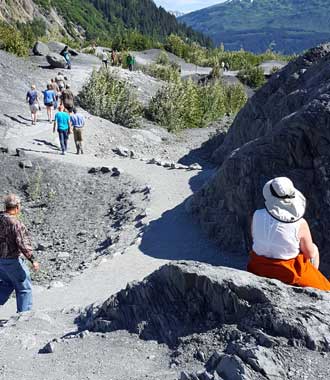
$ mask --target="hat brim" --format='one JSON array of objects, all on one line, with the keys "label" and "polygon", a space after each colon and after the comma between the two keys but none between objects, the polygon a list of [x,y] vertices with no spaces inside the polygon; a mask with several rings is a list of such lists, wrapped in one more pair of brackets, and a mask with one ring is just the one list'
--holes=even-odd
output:
[{"label": "hat brim", "polygon": [[270,187],[272,180],[267,182],[263,189],[263,194],[265,201],[265,206],[268,212],[276,219],[283,222],[290,223],[296,222],[304,216],[306,208],[306,200],[303,194],[295,188],[295,197],[283,199],[275,197],[271,192]]}]

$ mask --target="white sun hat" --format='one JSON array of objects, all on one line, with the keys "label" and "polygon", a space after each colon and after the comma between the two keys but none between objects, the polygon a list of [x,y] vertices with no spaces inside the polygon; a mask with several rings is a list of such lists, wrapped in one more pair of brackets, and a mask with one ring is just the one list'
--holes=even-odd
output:
[{"label": "white sun hat", "polygon": [[283,222],[290,223],[296,222],[304,216],[306,205],[306,200],[302,193],[295,188],[293,183],[288,177],[278,177],[271,180],[266,183],[263,189],[263,195],[265,199],[265,205],[268,212],[276,219]]}]

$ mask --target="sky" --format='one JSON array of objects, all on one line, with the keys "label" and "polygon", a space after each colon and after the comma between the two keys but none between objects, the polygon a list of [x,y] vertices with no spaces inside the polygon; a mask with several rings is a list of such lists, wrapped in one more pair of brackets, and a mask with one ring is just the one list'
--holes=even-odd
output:
[{"label": "sky", "polygon": [[223,2],[225,0],[154,0],[154,1],[159,7],[160,5],[163,7],[167,10],[178,11],[185,12],[186,13],[203,8],[216,4]]}]

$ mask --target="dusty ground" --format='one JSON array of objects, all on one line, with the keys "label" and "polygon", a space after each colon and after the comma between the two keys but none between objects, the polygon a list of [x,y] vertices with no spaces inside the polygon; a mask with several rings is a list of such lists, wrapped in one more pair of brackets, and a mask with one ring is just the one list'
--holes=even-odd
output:
[{"label": "dusty ground", "polygon": [[[36,253],[41,263],[41,273],[35,276],[34,299],[35,312],[12,318],[7,326],[1,328],[0,372],[6,380],[32,378],[37,380],[79,377],[85,379],[176,379],[186,364],[173,364],[168,348],[144,341],[123,332],[105,335],[91,334],[81,339],[66,339],[58,341],[53,354],[40,354],[39,350],[47,343],[77,329],[73,322],[79,308],[102,301],[126,286],[128,282],[141,279],[169,260],[198,260],[232,266],[230,257],[219,253],[217,248],[209,242],[185,212],[184,201],[213,174],[214,170],[203,160],[198,148],[219,126],[208,129],[188,131],[174,137],[155,125],[145,125],[145,129],[129,130],[84,113],[88,119],[85,134],[85,155],[76,157],[72,141],[69,142],[69,153],[64,157],[59,155],[57,136],[52,134],[52,126],[47,122],[44,108],[36,126],[30,125],[28,105],[24,104],[25,95],[31,83],[36,83],[40,91],[56,72],[45,68],[44,58],[34,58],[23,61],[0,51],[1,62],[0,121],[0,145],[9,147],[9,154],[0,155],[2,170],[6,172],[0,182],[1,193],[15,190],[22,194],[25,211],[23,215],[34,236],[34,245],[40,248]],[[76,94],[93,68],[101,64],[95,57],[84,55],[73,61],[73,69],[66,72]],[[206,167],[204,171],[193,171],[170,169],[145,162],[150,158],[158,158],[187,163],[199,162]],[[114,178],[109,174],[88,174],[90,167],[118,167],[121,173],[120,178]],[[138,158],[134,159],[120,157],[111,150],[121,145],[133,150]],[[13,299],[0,309],[0,319],[6,319],[15,314],[15,300]],[[21,160],[30,160],[35,168],[22,170],[18,165]],[[38,184],[41,170],[41,190],[30,190],[26,184]],[[16,147],[24,151],[26,157],[14,157]],[[144,93],[150,91],[147,81],[140,81]],[[194,361],[188,364],[190,369],[197,369],[202,366]],[[233,265],[239,267],[244,265],[244,256]],[[96,198],[99,205],[96,209],[89,206]],[[29,191],[41,195],[32,200]],[[116,218],[124,222],[118,228]],[[119,205],[115,211],[109,212],[114,205]]]}]

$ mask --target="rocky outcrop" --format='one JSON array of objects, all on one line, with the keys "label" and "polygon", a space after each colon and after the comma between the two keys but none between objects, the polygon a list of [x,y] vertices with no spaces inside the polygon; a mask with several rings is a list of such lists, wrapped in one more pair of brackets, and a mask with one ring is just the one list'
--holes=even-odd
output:
[{"label": "rocky outcrop", "polygon": [[197,332],[204,332],[221,325],[234,324],[239,331],[249,333],[253,330],[274,337],[284,338],[286,342],[295,341],[301,345],[313,350],[330,351],[329,335],[330,331],[329,294],[307,289],[291,287],[274,280],[260,278],[248,273],[229,268],[215,267],[206,264],[181,262],[181,263],[166,265],[146,278],[143,282],[130,284],[116,295],[111,297],[100,306],[92,306],[81,319],[85,327],[94,331],[111,331],[122,329],[138,334],[145,339],[154,339],[174,346],[179,338]]},{"label": "rocky outcrop", "polygon": [[67,64],[64,58],[59,54],[55,53],[51,53],[46,56],[47,61],[51,67],[52,68],[66,68]]},{"label": "rocky outcrop", "polygon": [[[206,363],[206,369],[212,373],[217,369],[220,375],[229,371],[227,361],[238,367],[237,361],[243,367],[242,372],[268,374],[268,378],[276,379],[274,372],[282,374],[286,371],[284,363],[277,356],[277,347],[282,353],[289,349],[294,356],[295,347],[304,347],[308,350],[330,351],[330,310],[329,306],[330,294],[308,289],[290,287],[275,280],[263,279],[248,273],[228,268],[214,267],[206,264],[182,262],[166,265],[146,278],[143,282],[130,284],[126,288],[100,305],[89,307],[79,320],[83,329],[102,332],[125,330],[137,334],[144,339],[167,343],[171,347],[180,345],[180,341],[190,335],[200,343],[204,340],[218,347],[215,357]],[[248,378],[257,379],[256,375]],[[207,334],[213,338],[206,339]]]},{"label": "rocky outcrop", "polygon": [[49,49],[47,45],[44,43],[39,41],[37,42],[36,42],[32,50],[34,55],[43,56],[47,56],[49,53]]},{"label": "rocky outcrop", "polygon": [[190,203],[190,209],[207,233],[219,243],[222,248],[235,252],[245,252],[250,248],[249,225],[251,216],[254,210],[263,207],[262,188],[266,181],[276,176],[286,176],[292,179],[297,187],[304,193],[308,200],[306,217],[311,226],[313,237],[321,249],[322,269],[330,273],[330,254],[327,248],[330,244],[330,184],[329,180],[330,176],[330,111],[330,45],[328,44],[313,49],[289,64],[279,72],[273,75],[270,79],[248,102],[238,115],[224,140],[219,139],[219,144],[213,152],[212,160],[219,165],[219,169],[213,180],[198,193]]}]

